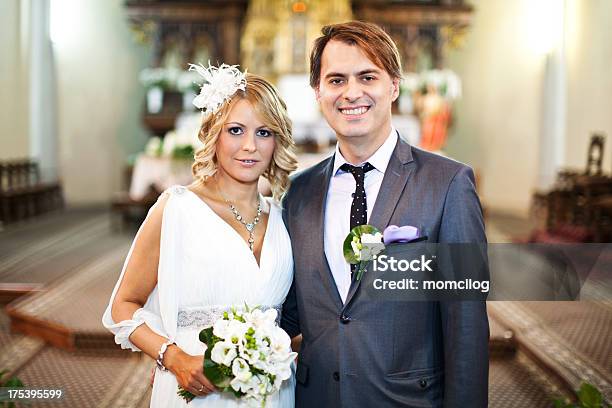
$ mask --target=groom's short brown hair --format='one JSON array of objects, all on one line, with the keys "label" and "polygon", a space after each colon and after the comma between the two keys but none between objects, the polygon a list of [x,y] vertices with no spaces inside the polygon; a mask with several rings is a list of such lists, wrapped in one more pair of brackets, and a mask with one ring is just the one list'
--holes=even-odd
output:
[{"label": "groom's short brown hair", "polygon": [[371,61],[384,70],[390,75],[392,79],[401,79],[401,61],[399,52],[396,45],[391,38],[382,28],[375,24],[361,21],[351,21],[344,23],[327,25],[322,28],[322,35],[316,39],[310,56],[310,86],[316,89],[319,85],[320,81],[322,55],[325,47],[330,40],[340,41],[349,45],[355,45],[359,47]]}]

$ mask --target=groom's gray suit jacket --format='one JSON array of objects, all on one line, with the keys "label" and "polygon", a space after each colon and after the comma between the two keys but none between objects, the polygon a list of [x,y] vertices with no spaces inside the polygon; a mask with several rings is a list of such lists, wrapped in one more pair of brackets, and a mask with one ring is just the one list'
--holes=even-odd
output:
[{"label": "groom's gray suit jacket", "polygon": [[[477,301],[432,302],[365,302],[359,288],[361,282],[354,282],[343,305],[324,253],[324,220],[325,203],[333,166],[332,157],[296,175],[284,202],[284,219],[291,238],[295,265],[294,282],[283,307],[282,326],[292,337],[302,333],[303,337],[297,368],[296,406],[300,408],[375,407],[487,407],[488,359],[488,342],[489,332],[485,303]],[[412,147],[400,139],[389,162],[378,196],[368,223],[382,230],[389,225],[410,225],[423,227],[429,242],[486,242],[481,206],[475,190],[473,171],[464,164]]]}]

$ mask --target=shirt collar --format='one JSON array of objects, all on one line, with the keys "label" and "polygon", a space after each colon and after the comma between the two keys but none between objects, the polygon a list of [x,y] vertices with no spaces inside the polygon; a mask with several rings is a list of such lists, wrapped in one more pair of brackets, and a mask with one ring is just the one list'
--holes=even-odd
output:
[{"label": "shirt collar", "polygon": [[[397,131],[392,127],[390,134],[385,141],[377,150],[373,155],[364,162],[369,162],[375,169],[384,174],[396,145],[398,138]],[[334,160],[333,175],[336,175],[339,169],[343,164],[348,163],[339,150],[339,143],[337,143],[335,151]]]}]

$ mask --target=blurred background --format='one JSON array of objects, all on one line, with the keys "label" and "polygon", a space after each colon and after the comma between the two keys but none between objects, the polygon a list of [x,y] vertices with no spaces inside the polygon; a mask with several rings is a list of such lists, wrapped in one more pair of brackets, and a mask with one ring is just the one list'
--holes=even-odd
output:
[{"label": "blurred background", "polygon": [[[475,169],[490,243],[609,243],[612,237],[612,149],[607,138],[612,131],[612,29],[612,1],[602,0],[146,0],[0,0],[0,300],[0,383],[63,389],[66,397],[61,402],[35,402],[32,406],[148,406],[152,361],[138,354],[120,350],[99,322],[136,230],[160,191],[174,184],[191,183],[190,166],[201,114],[190,104],[197,90],[187,63],[233,63],[274,81],[288,105],[302,169],[316,163],[334,151],[335,136],[322,117],[308,82],[308,57],[311,44],[325,24],[361,19],[380,24],[395,40],[402,56],[404,73],[400,97],[393,107],[393,122],[403,138],[415,146],[467,163]],[[587,284],[589,302],[488,302],[491,324],[490,407],[549,407],[557,397],[569,401],[600,392],[612,403],[612,284],[604,279]]]}]

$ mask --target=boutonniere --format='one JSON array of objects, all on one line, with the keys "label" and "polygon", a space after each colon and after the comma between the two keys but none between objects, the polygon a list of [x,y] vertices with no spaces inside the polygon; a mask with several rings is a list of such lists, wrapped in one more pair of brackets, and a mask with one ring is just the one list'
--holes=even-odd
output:
[{"label": "boutonniere", "polygon": [[343,253],[346,261],[352,265],[357,265],[356,278],[357,282],[361,279],[366,268],[367,263],[373,260],[385,250],[385,246],[394,243],[405,243],[423,240],[427,237],[421,237],[418,228],[411,226],[404,226],[400,227],[393,225],[387,227],[382,233],[375,227],[366,223],[352,229],[344,240],[343,249]]}]

